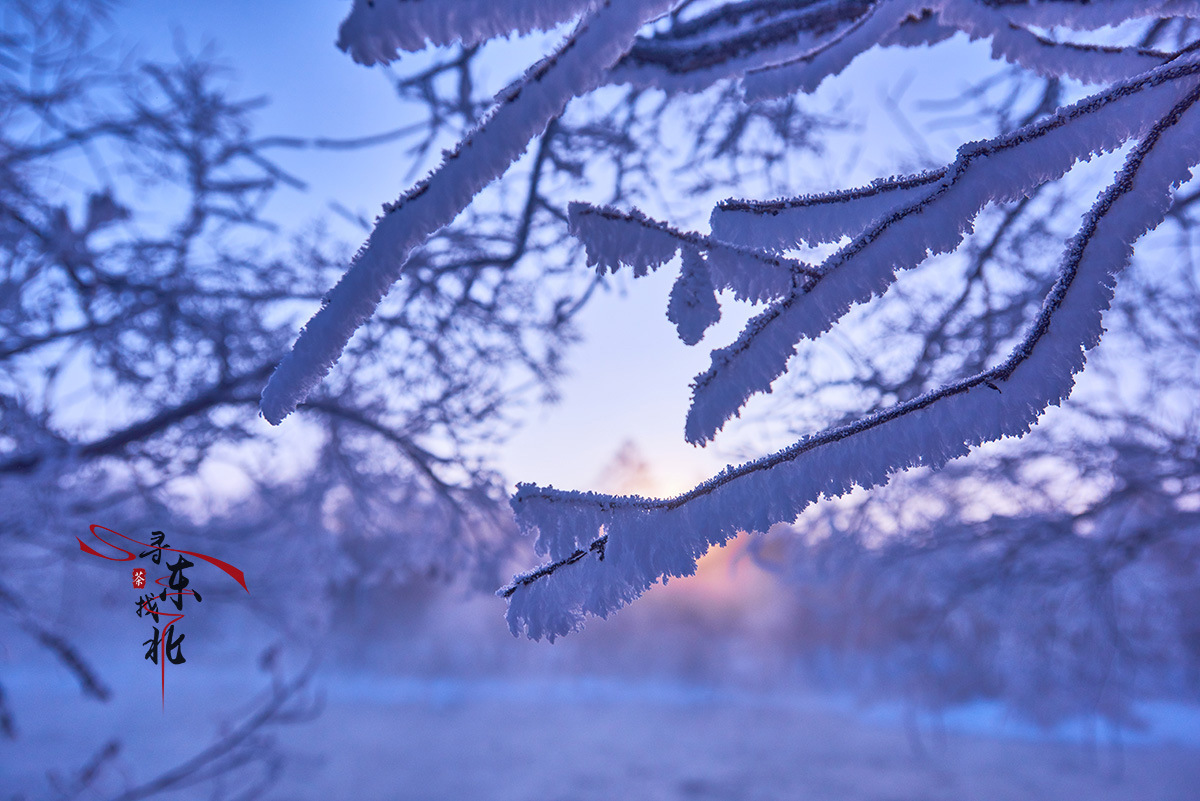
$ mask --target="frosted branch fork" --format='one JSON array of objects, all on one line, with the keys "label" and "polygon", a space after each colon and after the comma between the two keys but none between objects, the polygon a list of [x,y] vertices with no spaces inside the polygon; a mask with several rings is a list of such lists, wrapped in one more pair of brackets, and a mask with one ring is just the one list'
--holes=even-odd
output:
[{"label": "frosted branch fork", "polygon": [[[1026,335],[1002,364],[861,420],[806,438],[779,453],[724,472],[686,494],[663,500],[558,491],[522,484],[512,502],[521,527],[538,535],[537,548],[553,561],[515,579],[498,593],[509,599],[509,624],[512,632],[553,639],[579,627],[586,613],[607,616],[661,579],[693,574],[697,557],[743,530],[765,530],[771,523],[789,521],[821,495],[841,495],[856,486],[871,487],[885,482],[891,473],[918,465],[938,466],[983,442],[1025,433],[1047,407],[1067,398],[1087,352],[1100,340],[1102,314],[1111,301],[1116,275],[1130,262],[1133,242],[1162,221],[1170,207],[1173,189],[1190,178],[1192,166],[1200,162],[1200,122],[1192,109],[1200,93],[1194,85],[1144,135],[1067,246],[1057,279]],[[601,535],[581,542],[579,533],[599,530]]]},{"label": "frosted branch fork", "polygon": [[[834,226],[839,234],[854,232],[848,226],[875,218],[856,238],[829,258],[820,268],[822,274],[752,319],[735,342],[714,352],[709,370],[697,376],[686,428],[687,440],[697,444],[712,439],[754,394],[768,391],[773,381],[782,375],[799,339],[819,337],[855,306],[883,293],[897,278],[897,269],[913,269],[932,255],[954,251],[986,205],[1018,200],[1037,186],[1061,177],[1079,160],[1120,147],[1127,140],[1142,135],[1187,89],[1185,81],[1200,72],[1200,64],[1193,57],[1187,63],[1162,67],[1079,102],[1053,116],[1005,136],[963,146],[955,163],[928,176],[886,182],[884,194],[866,189],[828,197],[844,199],[847,211]],[[804,240],[827,241],[831,235],[816,233],[832,216],[818,213],[838,205],[819,198],[759,207],[727,202],[714,212],[713,228],[722,239],[742,243],[758,240],[757,223],[763,219],[767,246],[785,244],[789,210],[800,218],[798,228]]]}]

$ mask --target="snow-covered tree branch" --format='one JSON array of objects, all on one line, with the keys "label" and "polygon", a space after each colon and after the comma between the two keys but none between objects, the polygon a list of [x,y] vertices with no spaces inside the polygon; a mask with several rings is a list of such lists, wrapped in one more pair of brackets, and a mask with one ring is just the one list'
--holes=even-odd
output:
[{"label": "snow-covered tree branch", "polygon": [[482,189],[501,175],[564,108],[569,100],[598,86],[606,68],[625,52],[633,35],[643,24],[668,10],[668,1],[604,0],[593,13],[586,15],[557,51],[529,69],[524,77],[500,93],[493,109],[445,158],[440,168],[388,206],[345,276],[329,294],[327,304],[305,327],[299,340],[277,369],[263,393],[262,412],[268,421],[277,424],[304,400],[340,355],[351,336],[370,316],[400,275],[413,250],[454,219]]},{"label": "snow-covered tree branch", "polygon": [[[772,391],[804,340],[819,340],[854,308],[877,301],[902,277],[940,255],[959,252],[989,208],[1020,209],[1083,163],[1126,148],[1125,162],[1065,243],[1054,277],[1024,319],[1011,321],[1007,353],[926,387],[927,374],[911,386],[921,390],[800,439],[788,448],[726,471],[679,497],[658,500],[521,486],[511,502],[519,524],[549,561],[503,587],[513,634],[555,638],[578,628],[587,614],[607,616],[662,579],[693,574],[698,557],[742,531],[760,531],[795,518],[817,499],[881,485],[900,470],[941,465],[989,441],[1026,434],[1048,407],[1064,402],[1102,333],[1118,277],[1131,260],[1135,243],[1170,214],[1174,195],[1200,160],[1200,60],[1190,21],[1200,17],[1200,4],[1183,0],[1148,2],[917,0],[678,3],[617,0],[483,11],[467,1],[450,4],[357,2],[342,30],[341,45],[363,63],[392,60],[399,51],[458,40],[467,48],[508,31],[547,29],[579,16],[558,49],[497,96],[495,105],[432,174],[388,207],[346,274],[267,384],[261,409],[276,424],[307,398],[431,234],[448,224],[488,183],[499,177],[575,98],[612,84],[673,94],[701,92],[720,82],[738,81],[745,104],[815,92],[872,47],[929,47],[957,33],[990,43],[992,57],[1049,81],[1043,103],[1023,126],[965,145],[945,167],[831,193],[770,200],[730,199],[713,209],[710,233],[685,231],[636,211],[578,203],[569,208],[570,227],[601,274],[627,264],[639,276],[683,256],[667,312],[684,343],[695,346],[720,315],[719,290],[730,289],[735,299],[767,304],[732,344],[713,350],[711,367],[696,378],[685,434],[694,445],[709,442],[756,395]],[[1175,24],[1181,32],[1176,50],[1159,49],[1150,35],[1128,42],[1136,29]],[[1057,88],[1065,79],[1093,86],[1090,94],[1071,104],[1060,103]],[[821,244],[839,245],[817,265],[806,264],[795,251]]]}]

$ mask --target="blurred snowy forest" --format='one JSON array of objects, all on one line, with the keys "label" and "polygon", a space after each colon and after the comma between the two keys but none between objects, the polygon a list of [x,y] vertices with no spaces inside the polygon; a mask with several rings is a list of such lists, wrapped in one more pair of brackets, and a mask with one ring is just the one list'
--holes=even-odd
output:
[{"label": "blurred snowy forest", "polygon": [[[873,798],[1186,797],[1200,770],[1200,269],[1196,244],[1200,5],[1188,2],[711,0],[530,3],[354,1],[338,46],[384,76],[413,123],[339,139],[256,129],[263,100],[234,93],[220,59],[182,36],[174,61],[149,61],[124,46],[109,0],[13,0],[0,10],[0,798],[288,797],[756,797]],[[697,381],[685,436],[702,444],[736,416],[720,447],[749,461],[675,499],[645,498],[655,466],[625,447],[592,495],[524,485],[498,468],[499,447],[578,372],[579,320],[607,289],[640,292],[642,276],[660,269],[680,275],[663,305],[684,346],[732,337]],[[79,551],[91,523],[227,560],[246,572],[249,595],[215,572],[192,572],[204,597],[184,622],[186,665],[167,665],[165,710],[126,570]],[[307,186],[294,156],[320,151],[367,159],[402,156],[405,181],[433,170],[374,221],[337,202],[325,222],[278,218],[271,202]],[[911,68],[914,104],[883,96],[906,153],[882,152],[855,119],[856,96],[839,85],[859,56],[875,69]],[[951,97],[920,95],[921,76],[969,53],[990,65]],[[963,149],[940,153],[933,133],[946,129]],[[581,767],[578,753],[612,757]]]}]

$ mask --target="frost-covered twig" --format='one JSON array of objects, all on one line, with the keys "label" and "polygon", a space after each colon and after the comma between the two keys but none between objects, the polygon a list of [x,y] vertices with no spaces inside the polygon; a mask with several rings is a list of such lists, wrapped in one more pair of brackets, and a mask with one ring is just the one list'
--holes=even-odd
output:
[{"label": "frost-covered twig", "polygon": [[867,49],[895,38],[903,25],[931,15],[941,28],[966,33],[971,39],[991,39],[993,57],[1001,58],[1048,77],[1066,76],[1093,83],[1102,83],[1127,78],[1162,64],[1171,58],[1171,54],[1140,48],[1054,42],[1012,21],[1007,14],[1007,6],[996,8],[978,0],[881,0],[853,23],[810,50],[787,60],[748,71],[744,83],[748,100],[757,100],[800,92],[812,92],[827,78],[838,74]]},{"label": "frost-covered twig", "polygon": [[1014,23],[1041,28],[1063,27],[1081,31],[1088,31],[1117,26],[1134,19],[1176,18],[1191,19],[1200,18],[1200,3],[1195,0],[1140,0],[1134,3],[1123,0],[1024,0],[1020,2],[1008,2],[998,3]]},{"label": "frost-covered twig", "polygon": [[726,4],[673,24],[670,28],[642,36],[612,71],[612,80],[674,91],[697,92],[725,79],[745,77],[749,99],[779,96],[798,90],[809,91],[873,46],[916,46],[936,43],[960,31],[974,38],[992,38],[994,55],[1043,74],[1070,75],[1092,82],[1118,79],[1162,63],[1168,55],[1149,50],[1052,41],[1030,29],[1064,28],[1086,32],[1136,18],[1192,18],[1200,16],[1200,4],[1190,0],[1137,3],[1114,0],[1099,2],[987,2],[983,0],[928,0],[924,2],[877,0],[775,0]]},{"label": "frost-covered twig", "polygon": [[648,217],[635,210],[627,212],[580,203],[570,205],[570,232],[585,244],[589,266],[596,266],[601,276],[606,270],[615,273],[622,264],[631,267],[638,277],[663,265],[682,250],[683,258],[680,274],[671,293],[667,316],[677,325],[681,340],[690,345],[697,344],[707,327],[719,319],[720,309],[714,292],[729,288],[737,299],[758,302],[779,298],[806,284],[819,273],[810,266],[797,260],[730,243],[699,233],[682,231]]},{"label": "frost-covered twig", "polygon": [[723,79],[739,78],[751,69],[780,62],[809,51],[859,18],[872,7],[870,0],[822,0],[773,0],[769,2],[745,2],[723,5],[693,19],[678,21],[667,30],[640,37],[631,49],[612,70],[610,80],[615,83],[629,83],[641,87],[653,86],[669,91],[700,91]]},{"label": "frost-covered twig", "polygon": [[1003,11],[996,10],[981,3],[945,2],[937,11],[936,16],[943,25],[960,30],[972,39],[990,39],[992,46],[992,56],[1026,68],[1044,77],[1069,77],[1085,83],[1097,84],[1126,79],[1169,61],[1173,54],[1140,47],[1126,47],[1053,41],[1013,22]]},{"label": "frost-covered twig", "polygon": [[749,71],[744,82],[747,99],[751,101],[784,96],[797,92],[811,93],[826,79],[842,72],[855,58],[894,34],[910,18],[918,19],[930,4],[929,0],[879,0],[851,24],[824,39],[806,52],[782,62]]},{"label": "frost-covered twig", "polygon": [[873,222],[895,210],[919,201],[930,188],[945,178],[949,167],[943,167],[916,175],[876,180],[866,187],[766,201],[728,199],[718,204],[710,217],[714,236],[738,244],[753,243],[760,247],[779,250],[838,241],[842,236],[858,236]]}]

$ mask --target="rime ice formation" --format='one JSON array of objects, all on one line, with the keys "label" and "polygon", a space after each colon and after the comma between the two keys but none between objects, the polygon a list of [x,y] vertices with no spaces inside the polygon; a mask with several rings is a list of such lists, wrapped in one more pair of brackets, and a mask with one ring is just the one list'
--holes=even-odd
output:
[{"label": "rime ice formation", "polygon": [[984,442],[1026,433],[1045,409],[1066,399],[1085,360],[1085,351],[1098,343],[1116,278],[1132,257],[1134,241],[1161,222],[1170,207],[1173,189],[1191,177],[1191,168],[1200,161],[1200,88],[1193,88],[1146,132],[1122,169],[1088,214],[1063,254],[1059,277],[1031,328],[1003,364],[845,426],[821,432],[771,456],[726,471],[684,495],[665,500],[598,495],[522,485],[511,501],[521,527],[536,537],[536,549],[552,561],[515,579],[499,593],[509,598],[508,622],[513,633],[552,639],[580,628],[587,614],[605,617],[640,595],[659,580],[694,574],[698,557],[744,530],[764,531],[774,523],[790,521],[822,495],[839,496],[858,486],[869,488],[884,483],[893,472],[920,465],[939,466]]},{"label": "rime ice formation", "polygon": [[[400,51],[552,28],[578,17],[578,25],[561,46],[498,96],[495,106],[433,173],[388,207],[322,310],[310,321],[262,394],[262,413],[274,424],[294,410],[337,360],[349,339],[402,274],[409,256],[509,167],[571,99],[610,83],[694,93],[723,80],[739,81],[747,101],[813,91],[872,47],[926,46],[958,33],[990,43],[992,56],[1044,77],[1063,77],[1102,87],[1090,96],[1007,135],[962,145],[953,163],[918,175],[879,179],[862,188],[773,200],[729,199],[713,210],[710,234],[684,231],[635,211],[572,203],[568,226],[601,274],[628,267],[637,277],[677,261],[680,270],[666,309],[682,341],[695,346],[721,314],[717,291],[729,289],[737,300],[767,304],[731,345],[713,350],[711,367],[696,378],[685,434],[695,445],[709,442],[755,393],[769,392],[801,340],[819,338],[854,307],[882,295],[901,273],[959,248],[985,207],[1021,200],[1095,155],[1130,147],[1126,162],[1086,215],[1060,258],[1058,277],[1025,335],[1002,363],[838,427],[812,434],[777,453],[726,471],[673,499],[599,495],[521,484],[511,502],[517,521],[548,561],[503,587],[512,633],[553,639],[579,628],[587,615],[607,616],[662,579],[693,574],[699,556],[741,532],[790,521],[816,499],[883,484],[895,472],[921,465],[939,466],[984,442],[1026,433],[1048,407],[1064,401],[1102,332],[1102,318],[1137,239],[1163,221],[1177,188],[1200,160],[1200,58],[1190,48],[1176,53],[1072,41],[1073,36],[1137,19],[1200,18],[1200,3],[1193,0],[755,0],[705,6],[649,28],[645,24],[683,6],[666,0],[532,0],[496,3],[479,0],[355,0],[338,43],[362,64],[391,61]],[[785,256],[788,249],[849,240],[816,266]]]},{"label": "rime ice formation", "polygon": [[338,47],[348,52],[356,62],[366,65],[391,62],[399,57],[400,51],[420,51],[431,45],[437,46],[458,43],[471,46],[495,37],[551,29],[598,5],[600,0],[557,0],[551,3],[540,0],[511,0],[507,2],[492,0],[354,0],[353,7],[339,29]]}]

